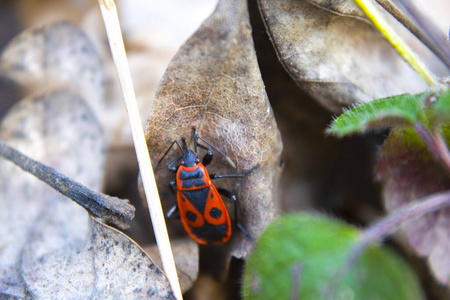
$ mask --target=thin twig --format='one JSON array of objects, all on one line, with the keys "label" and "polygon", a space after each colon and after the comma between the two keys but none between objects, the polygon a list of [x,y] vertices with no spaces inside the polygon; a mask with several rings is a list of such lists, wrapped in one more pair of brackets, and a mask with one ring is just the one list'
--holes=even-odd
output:
[{"label": "thin twig", "polygon": [[372,3],[371,0],[354,0],[357,5],[361,8],[368,18],[374,25],[384,36],[391,44],[402,56],[430,86],[441,86],[435,75],[425,66],[413,51],[394,30],[390,26]]},{"label": "thin twig", "polygon": [[295,300],[299,299],[301,291],[301,284],[303,267],[302,266],[298,261],[291,266],[291,285],[289,299],[291,300]]},{"label": "thin twig", "polygon": [[407,15],[401,10],[390,0],[376,0],[380,5],[402,24],[425,45],[450,69],[450,53],[446,44],[441,42],[442,38],[437,36],[439,32],[435,27],[430,28],[428,27],[433,26],[431,22],[424,23],[419,20],[422,18],[417,10],[413,10],[413,8],[402,0],[402,4],[407,13]]},{"label": "thin twig", "polygon": [[445,166],[448,172],[450,172],[450,154],[446,143],[438,129],[434,129],[431,134],[421,123],[418,122],[414,124],[414,128],[419,135],[425,143],[427,147],[431,152],[435,158]]},{"label": "thin twig", "polygon": [[433,138],[430,133],[420,122],[417,122],[413,125],[415,130],[423,140],[427,147],[435,158],[439,161],[441,161],[440,153],[438,148],[437,147]]},{"label": "thin twig", "polygon": [[65,196],[71,199],[86,209],[89,214],[95,217],[102,219],[104,222],[111,223],[123,229],[129,228],[129,222],[134,218],[135,208],[126,199],[124,200],[94,191],[71,179],[52,168],[32,159],[0,140],[0,155],[13,163],[25,171],[33,175]]},{"label": "thin twig", "polygon": [[396,211],[395,211],[388,216],[380,220],[365,230],[363,232],[356,245],[351,250],[347,260],[347,265],[352,265],[366,248],[370,244],[381,240],[391,233],[398,229],[401,224],[422,216],[426,214],[440,210],[450,205],[450,191],[444,191],[446,192],[436,193],[404,206]]},{"label": "thin twig", "polygon": [[446,192],[436,193],[404,206],[386,217],[380,220],[362,232],[362,234],[356,243],[349,252],[344,266],[337,271],[330,282],[326,295],[326,299],[331,299],[336,293],[340,282],[356,262],[361,255],[370,244],[381,241],[387,236],[399,228],[402,224],[406,222],[422,216],[426,214],[440,210],[446,207],[450,206],[450,191],[444,191]]},{"label": "thin twig", "polygon": [[157,188],[147,146],[137,105],[126,55],[123,41],[116,7],[113,0],[99,0],[99,3],[105,26],[113,58],[117,71],[123,95],[128,112],[136,154],[137,156],[143,185],[147,200],[154,231],[164,270],[172,287],[174,294],[177,299],[182,299],[182,295],[172,251],[165,221]]},{"label": "thin twig", "polygon": [[432,132],[432,136],[438,152],[442,161],[445,165],[446,166],[448,171],[450,172],[450,153],[446,142],[438,128],[435,128]]}]

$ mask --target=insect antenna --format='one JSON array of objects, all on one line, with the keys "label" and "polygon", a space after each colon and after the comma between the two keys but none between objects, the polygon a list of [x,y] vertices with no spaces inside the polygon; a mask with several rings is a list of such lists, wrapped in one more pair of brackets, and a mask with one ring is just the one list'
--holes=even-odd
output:
[{"label": "insect antenna", "polygon": [[[236,168],[236,167],[233,161],[225,154],[210,143],[195,133],[195,127],[193,128],[194,136],[194,143],[195,151],[197,152],[198,139],[200,139],[209,146],[215,150],[220,154],[225,157],[225,158],[230,165],[234,168]],[[199,146],[201,146],[200,144]]]},{"label": "insect antenna", "polygon": [[[172,148],[174,144],[178,144],[177,145],[181,151],[184,156],[185,152],[184,152],[182,147],[178,140],[174,140],[173,142],[167,150],[162,157],[158,162],[157,167],[156,165],[155,172],[158,169],[163,160],[166,156],[168,153]],[[184,141],[184,138],[183,139]]]},{"label": "insect antenna", "polygon": [[[182,140],[186,150],[187,153],[189,150],[187,143],[185,138],[183,136]],[[184,152],[183,153],[184,155]]]},{"label": "insect antenna", "polygon": [[196,128],[194,125],[192,129],[193,130],[194,144],[194,149],[195,153],[198,153],[197,147],[198,143],[198,139],[196,133]]}]

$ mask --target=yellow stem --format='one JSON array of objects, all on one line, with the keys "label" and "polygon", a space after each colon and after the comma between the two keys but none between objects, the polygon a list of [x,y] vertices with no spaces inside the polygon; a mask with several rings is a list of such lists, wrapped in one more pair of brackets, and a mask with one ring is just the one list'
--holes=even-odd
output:
[{"label": "yellow stem", "polygon": [[172,250],[158,192],[146,142],[137,104],[128,63],[125,50],[117,11],[114,0],[98,0],[105,25],[107,35],[112,55],[117,71],[124,99],[129,116],[130,124],[141,176],[156,239],[163,267],[177,300],[183,299]]},{"label": "yellow stem", "polygon": [[400,54],[415,70],[426,81],[429,86],[441,86],[435,75],[424,65],[418,57],[413,51],[394,30],[386,21],[373,4],[370,0],[354,0],[357,5],[361,8],[368,18],[383,35]]}]

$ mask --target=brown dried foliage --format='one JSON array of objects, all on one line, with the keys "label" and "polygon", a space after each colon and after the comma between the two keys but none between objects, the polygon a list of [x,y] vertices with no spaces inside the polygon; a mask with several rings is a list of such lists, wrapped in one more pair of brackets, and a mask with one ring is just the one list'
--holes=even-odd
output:
[{"label": "brown dried foliage", "polygon": [[[276,186],[280,171],[281,140],[263,84],[257,62],[252,38],[246,1],[221,1],[212,16],[204,22],[200,29],[183,45],[169,66],[160,84],[146,130],[146,137],[154,166],[175,139],[187,138],[192,145],[192,126],[196,127],[197,133],[225,153],[238,167],[234,169],[216,152],[211,168],[217,174],[241,173],[258,163],[261,167],[246,178],[230,180],[228,185],[223,185],[226,181],[216,180],[217,185],[226,187],[237,195],[239,210],[239,221],[256,239],[275,214],[277,209]],[[229,253],[237,257],[247,257],[254,244],[236,229],[232,238]],[[173,175],[162,168],[157,173],[157,180],[161,195],[166,195],[168,182],[174,179]],[[164,161],[163,166],[180,155],[179,151],[174,149]],[[167,202],[164,196],[162,201]]]}]

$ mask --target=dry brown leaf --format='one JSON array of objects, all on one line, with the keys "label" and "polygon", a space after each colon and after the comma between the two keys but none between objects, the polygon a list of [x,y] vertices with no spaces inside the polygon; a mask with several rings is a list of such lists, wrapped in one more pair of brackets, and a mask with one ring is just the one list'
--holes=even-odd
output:
[{"label": "dry brown leaf", "polygon": [[194,286],[188,293],[186,298],[189,297],[190,299],[203,300],[211,300],[209,299],[219,300],[234,299],[231,297],[229,297],[230,291],[230,287],[224,286],[222,282],[218,280],[209,274],[200,274]]},{"label": "dry brown leaf", "polygon": [[85,33],[76,26],[68,22],[58,21],[39,28],[26,30],[17,36],[7,45],[0,58],[0,70],[23,86],[35,92],[49,90],[56,88],[67,88],[82,96],[97,113],[102,109],[105,87],[105,78],[101,60],[95,48]]},{"label": "dry brown leaf", "polygon": [[[150,112],[152,103],[159,81],[171,59],[179,47],[195,30],[210,13],[215,5],[215,0],[201,0],[189,1],[178,0],[167,3],[159,2],[157,7],[150,1],[116,1],[129,64],[141,118],[145,122]],[[107,141],[113,147],[132,147],[131,129],[128,123],[128,116],[125,110],[115,67],[112,60],[104,25],[97,1],[83,0],[68,0],[64,1],[54,0],[15,0],[8,4],[15,12],[25,28],[43,26],[59,20],[66,20],[81,28],[90,39],[100,57],[104,67],[106,83],[106,97],[101,112],[96,112],[104,128]],[[75,41],[76,37],[72,35],[71,40]]]},{"label": "dry brown leaf", "polygon": [[[330,111],[339,112],[342,106],[346,106],[356,101],[364,102],[395,94],[420,92],[426,88],[425,84],[419,76],[413,70],[395,51],[375,28],[361,19],[361,16],[349,1],[333,1],[326,5],[326,9],[311,4],[306,1],[259,0],[259,4],[267,30],[271,38],[280,60],[290,75],[301,87]],[[316,1],[323,5],[322,1]]]},{"label": "dry brown leaf", "polygon": [[[51,94],[27,98],[15,105],[2,122],[0,129],[0,135],[3,140],[31,157],[55,168],[76,179],[93,189],[99,189],[101,185],[101,174],[103,167],[104,142],[99,128],[91,112],[80,98],[72,94],[63,92],[57,92]],[[88,217],[82,208],[61,196],[34,177],[24,172],[13,164],[1,159],[0,164],[0,201],[1,244],[7,245],[0,250],[1,290],[8,292],[4,285],[14,289],[20,287],[24,293],[25,287],[21,279],[21,252],[28,242],[28,237],[34,225],[46,211],[53,210],[68,211],[72,219],[66,220],[67,223],[73,222],[78,225],[74,230],[72,238],[77,239],[77,233],[81,233],[86,229]],[[83,160],[79,161],[80,156]]]},{"label": "dry brown leaf", "polygon": [[[189,238],[182,238],[180,239],[172,240],[171,244],[182,292],[184,293],[190,289],[193,285],[196,280],[198,275],[199,263],[198,259],[199,253],[198,245],[194,241]],[[157,266],[162,266],[158,248],[155,244],[154,246],[143,247],[144,251],[151,257]]]},{"label": "dry brown leaf", "polygon": [[[381,157],[378,167],[378,178],[385,182],[384,191],[385,205],[388,211],[394,211],[407,204],[432,194],[450,189],[450,179],[448,173],[434,158],[417,135],[412,129],[406,130],[397,129],[387,139],[380,153]],[[450,288],[450,209],[446,208],[434,213],[427,214],[403,225],[402,229],[408,239],[409,245],[418,255],[426,257],[434,277],[441,283]]]},{"label": "dry brown leaf", "polygon": [[85,299],[89,298],[100,299],[142,299],[146,298],[169,299],[175,299],[171,290],[169,283],[164,274],[153,262],[137,244],[122,233],[91,218],[86,233],[81,240],[66,241],[61,248],[55,245],[61,245],[61,241],[54,238],[67,233],[55,226],[52,216],[36,224],[36,228],[41,231],[48,221],[52,226],[44,227],[49,229],[44,236],[41,232],[33,232],[32,238],[23,251],[21,274],[28,292],[39,298],[44,298],[49,296],[59,299],[72,298]]},{"label": "dry brown leaf", "polygon": [[[246,1],[237,0],[231,1],[220,1],[213,15],[205,21],[198,31],[183,45],[170,64],[160,84],[148,123],[146,135],[150,153],[155,166],[173,140],[185,137],[192,146],[192,127],[196,126],[198,134],[213,144],[230,157],[238,167],[234,170],[217,152],[209,170],[218,174],[237,174],[249,169],[258,162],[261,167],[244,179],[216,180],[214,185],[227,188],[238,196],[239,221],[256,239],[277,211],[277,181],[281,170],[279,160],[282,147],[280,137],[259,71],[253,44]],[[157,180],[163,203],[168,207],[175,203],[175,197],[169,195],[167,185],[175,177],[165,169],[164,165],[180,155],[179,150],[173,149],[157,173]],[[254,244],[235,228],[229,246],[229,254],[240,258],[248,255]]]},{"label": "dry brown leaf", "polygon": [[[0,160],[0,259],[0,297],[23,297],[64,299],[69,298],[146,298],[150,296],[173,299],[169,284],[164,275],[135,243],[123,234],[88,217],[85,210],[38,180],[5,160]],[[100,127],[90,108],[79,96],[62,90],[27,98],[13,107],[0,125],[0,138],[30,156],[62,172],[95,190],[99,190],[102,184],[105,150],[105,144]]]},{"label": "dry brown leaf", "polygon": [[[100,122],[105,135],[108,150],[124,141],[127,146],[132,147],[130,128],[124,107],[115,69],[108,69],[110,78],[106,76],[103,66],[103,62],[97,50],[87,34],[74,24],[63,21],[57,21],[38,28],[25,30],[10,42],[4,50],[0,59],[0,70],[12,79],[32,92],[51,90],[55,88],[67,88],[83,97],[91,106]],[[120,164],[115,170],[112,166],[117,166],[119,162],[109,163],[108,175],[117,173],[121,166]],[[108,94],[108,98],[105,98],[106,83],[108,83],[108,92],[116,93],[114,97]],[[129,160],[121,163],[134,164],[135,159],[132,155]],[[96,26],[94,32],[99,31]]]},{"label": "dry brown leaf", "polygon": [[351,17],[351,16],[363,19],[363,20],[367,20],[365,14],[355,5],[354,1],[342,0],[335,0],[331,1],[321,0],[305,0],[308,2],[320,8],[326,9],[333,13],[341,14],[345,16]]}]

